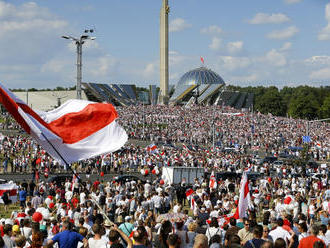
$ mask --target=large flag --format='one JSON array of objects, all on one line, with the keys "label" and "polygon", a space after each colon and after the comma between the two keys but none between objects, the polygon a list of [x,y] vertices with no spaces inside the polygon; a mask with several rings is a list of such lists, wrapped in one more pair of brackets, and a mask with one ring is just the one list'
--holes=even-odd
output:
[{"label": "large flag", "polygon": [[217,188],[217,184],[216,179],[214,173],[214,171],[212,171],[210,178],[209,184],[209,188],[211,189],[215,189]]},{"label": "large flag", "polygon": [[237,219],[247,217],[247,211],[251,203],[250,195],[249,190],[249,184],[247,176],[247,173],[244,172],[241,180],[240,189],[240,195],[239,199],[238,206],[234,215],[234,218]]},{"label": "large flag", "polygon": [[18,186],[16,184],[12,183],[8,183],[4,184],[0,184],[0,203],[4,203],[2,199],[3,194],[4,194],[6,191],[8,195],[8,199],[10,199],[12,203],[15,203],[17,200],[17,196]]},{"label": "large flag", "polygon": [[59,107],[49,112],[35,111],[18,98],[0,83],[0,101],[26,132],[30,135],[54,158],[62,164],[70,163],[108,153],[118,150],[126,143],[128,137],[124,129],[119,126],[115,121],[118,115],[113,105],[105,103],[99,103],[83,100],[69,100]]}]

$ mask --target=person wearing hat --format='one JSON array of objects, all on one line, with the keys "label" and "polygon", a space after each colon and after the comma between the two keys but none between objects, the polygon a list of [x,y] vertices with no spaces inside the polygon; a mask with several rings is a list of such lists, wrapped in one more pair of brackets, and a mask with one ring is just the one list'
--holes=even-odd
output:
[{"label": "person wearing hat", "polygon": [[131,216],[126,216],[125,218],[125,222],[119,225],[119,229],[123,231],[127,236],[131,236],[130,235],[134,228],[134,226],[131,222]]},{"label": "person wearing hat", "polygon": [[12,239],[20,235],[21,234],[20,227],[17,225],[13,225],[12,228]]}]

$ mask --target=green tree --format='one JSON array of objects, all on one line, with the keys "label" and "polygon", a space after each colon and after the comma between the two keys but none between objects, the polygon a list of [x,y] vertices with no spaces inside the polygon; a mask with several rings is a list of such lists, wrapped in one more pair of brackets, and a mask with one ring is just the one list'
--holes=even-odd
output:
[{"label": "green tree", "polygon": [[301,94],[293,98],[290,102],[288,111],[289,115],[295,118],[301,118],[310,120],[317,119],[318,117],[318,111],[320,107],[320,106],[313,93],[306,95]]},{"label": "green tree", "polygon": [[323,103],[320,109],[320,115],[319,113],[320,118],[330,118],[330,94],[329,96],[325,98]]},{"label": "green tree", "polygon": [[280,94],[277,88],[275,87],[271,87],[266,89],[266,92],[256,99],[255,108],[259,111],[264,114],[271,113],[274,115],[279,116],[285,116],[286,112],[286,105],[284,104]]}]

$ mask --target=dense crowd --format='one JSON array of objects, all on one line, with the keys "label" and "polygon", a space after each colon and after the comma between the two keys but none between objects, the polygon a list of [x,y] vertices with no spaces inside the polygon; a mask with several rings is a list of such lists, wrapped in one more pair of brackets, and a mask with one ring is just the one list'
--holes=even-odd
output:
[{"label": "dense crowd", "polygon": [[[305,121],[246,112],[235,115],[235,110],[228,108],[195,106],[190,108],[158,106],[132,106],[117,109],[120,117],[119,121],[132,139],[149,141],[151,145],[145,148],[133,142],[127,144],[119,151],[72,165],[77,172],[86,172],[87,179],[79,181],[76,177],[61,183],[46,181],[44,176],[63,169],[31,139],[22,135],[0,137],[3,172],[33,172],[33,181],[19,183],[18,198],[20,207],[8,218],[0,220],[0,247],[85,247],[138,248],[151,247],[160,248],[277,247],[330,247],[330,186],[329,169],[325,161],[330,158],[330,127],[328,123],[319,122],[309,123]],[[233,218],[239,203],[240,177],[221,178],[211,188],[208,173],[202,178],[197,178],[189,185],[183,177],[181,184],[173,185],[161,175],[163,166],[178,166],[201,167],[210,172],[258,172],[259,176],[250,180],[249,188],[251,200],[246,217],[239,219]],[[88,180],[88,174],[112,171],[120,172],[131,169],[148,170],[154,174],[153,178],[141,176],[141,180],[113,181],[104,181],[102,176],[93,181]],[[312,138],[308,145],[310,155],[316,160],[324,162],[316,164],[292,164],[289,159],[279,163],[259,160],[256,150],[278,158],[282,154],[297,159],[302,158],[303,154],[299,147],[304,147],[303,137],[308,135]],[[6,192],[2,197],[6,209],[12,202]]]},{"label": "dense crowd", "polygon": [[[246,162],[253,157],[248,157],[249,151],[264,151],[268,154],[277,156],[282,153],[297,157],[301,156],[298,149],[308,144],[313,158],[318,161],[325,161],[330,158],[330,125],[326,122],[311,122],[256,113],[245,112],[240,115],[235,115],[235,110],[230,108],[222,108],[218,106],[203,107],[197,106],[186,108],[182,107],[150,106],[130,106],[117,108],[120,117],[118,121],[124,128],[131,139],[140,140],[157,144],[157,152],[149,153],[145,147],[139,146],[134,143],[127,144],[124,148],[117,152],[78,163],[79,168],[89,173],[99,173],[102,166],[105,171],[130,168],[135,169],[142,166],[164,166],[173,165],[213,167],[220,168],[233,166],[245,166]],[[4,158],[2,164],[5,173],[9,171],[16,172],[23,172],[35,169],[35,162],[43,170],[58,171],[65,168],[61,167],[36,144],[32,139],[22,136],[0,137],[0,144],[1,152]],[[236,154],[225,152],[225,148],[235,149]],[[310,143],[304,143],[303,137],[310,136]],[[7,125],[8,127],[17,128],[15,124]]]}]

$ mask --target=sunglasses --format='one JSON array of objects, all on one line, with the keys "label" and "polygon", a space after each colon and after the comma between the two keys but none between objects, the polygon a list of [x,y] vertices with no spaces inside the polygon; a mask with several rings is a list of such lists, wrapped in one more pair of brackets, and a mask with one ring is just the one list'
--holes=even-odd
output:
[{"label": "sunglasses", "polygon": [[269,230],[265,230],[262,232],[269,232]]}]

